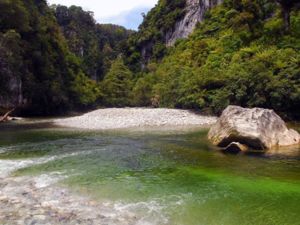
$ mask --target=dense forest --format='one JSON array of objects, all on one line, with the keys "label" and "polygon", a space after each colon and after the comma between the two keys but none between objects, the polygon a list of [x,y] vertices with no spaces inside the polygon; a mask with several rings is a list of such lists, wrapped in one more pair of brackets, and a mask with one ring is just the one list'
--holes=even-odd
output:
[{"label": "dense forest", "polygon": [[[211,113],[219,114],[227,105],[234,104],[246,107],[262,107],[274,109],[282,115],[291,118],[300,118],[300,10],[296,0],[287,1],[251,0],[240,1],[232,0],[227,0],[220,5],[207,12],[203,23],[199,23],[192,35],[187,39],[178,40],[174,47],[168,48],[162,56],[157,54],[156,48],[158,41],[154,42],[151,60],[143,70],[133,89],[134,105],[146,106],[153,104],[163,107],[192,108]],[[148,36],[157,35],[155,24],[159,16],[159,12],[151,11],[145,21],[148,25]],[[133,38],[134,43],[143,41],[143,36],[138,36],[146,31],[143,23],[139,32]],[[128,53],[135,57],[143,57],[136,51]],[[129,66],[135,65],[135,61],[129,62]],[[161,6],[169,1],[160,1]]]},{"label": "dense forest", "polygon": [[94,80],[102,80],[110,67],[112,60],[116,59],[121,51],[121,42],[126,40],[133,31],[129,31],[122,27],[116,25],[104,24],[97,24],[94,19],[92,12],[83,11],[81,7],[74,6],[68,7],[59,5],[55,5],[50,7],[55,10],[55,14],[58,23],[61,28],[66,39],[70,50],[81,60],[81,63],[84,73]]},{"label": "dense forest", "polygon": [[97,80],[103,79],[104,75],[110,67],[111,62],[119,55],[121,42],[125,41],[132,32],[122,27],[114,25],[98,25],[94,20],[92,13],[83,11],[80,7],[48,6],[46,0],[0,0],[0,94],[0,100],[1,106],[6,108],[19,107],[23,114],[44,115],[51,115],[65,112],[72,109],[81,109],[94,106],[100,101],[101,91]]},{"label": "dense forest", "polygon": [[87,109],[93,107],[134,106],[171,107],[193,109],[208,113],[219,114],[229,103],[249,107],[259,107],[272,108],[283,116],[293,119],[300,119],[300,13],[298,0],[283,1],[279,0],[227,0],[205,13],[203,22],[199,23],[191,35],[185,39],[178,39],[173,46],[168,46],[165,39],[168,32],[185,13],[186,0],[162,0],[146,15],[137,32],[129,31],[122,27],[114,25],[102,25],[95,22],[92,12],[85,12],[80,7],[50,6],[43,0],[0,0],[0,102],[2,106],[18,106],[23,112],[37,115],[56,114],[70,110]]}]

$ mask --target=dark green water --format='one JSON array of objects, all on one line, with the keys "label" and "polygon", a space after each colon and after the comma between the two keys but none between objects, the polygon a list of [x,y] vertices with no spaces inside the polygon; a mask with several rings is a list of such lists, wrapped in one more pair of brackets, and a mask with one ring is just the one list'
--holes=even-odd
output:
[{"label": "dark green water", "polygon": [[72,130],[52,128],[46,124],[36,124],[34,125],[2,125],[0,133],[0,160],[8,160],[33,159],[43,157],[56,157],[52,161],[27,167],[14,172],[16,176],[48,174],[52,172],[59,172],[69,176],[59,185],[64,185],[83,195],[88,195],[98,201],[114,201],[120,210],[129,208],[134,212],[147,218],[143,224],[200,225],[295,225],[300,224],[300,156],[279,156],[227,155],[218,151],[206,141],[207,130],[199,128],[195,131],[186,132],[172,131],[143,131],[87,132]]}]

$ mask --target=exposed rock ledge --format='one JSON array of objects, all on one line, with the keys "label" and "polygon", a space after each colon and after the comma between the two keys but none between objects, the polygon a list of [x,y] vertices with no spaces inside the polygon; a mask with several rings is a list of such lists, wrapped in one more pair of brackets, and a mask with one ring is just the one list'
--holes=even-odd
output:
[{"label": "exposed rock ledge", "polygon": [[138,127],[146,127],[169,126],[188,126],[207,125],[211,125],[216,122],[217,117],[204,116],[196,114],[187,110],[169,109],[135,108],[109,108],[107,109],[100,109],[80,116],[64,119],[59,119],[54,121],[55,124],[60,126],[87,129],[103,130],[108,129],[116,129]]},{"label": "exposed rock ledge", "polygon": [[176,22],[175,26],[170,30],[166,33],[166,38],[165,36],[167,46],[173,46],[178,39],[183,38],[187,38],[194,30],[197,24],[198,23],[203,21],[205,13],[212,8],[222,3],[224,1],[222,0],[186,0],[186,5],[184,10],[185,14],[183,18]]},{"label": "exposed rock ledge", "polygon": [[249,148],[257,150],[268,150],[280,147],[295,145],[300,144],[300,136],[298,132],[292,129],[288,129],[283,120],[272,110],[270,110],[259,108],[248,109],[236,106],[230,106],[226,108],[217,122],[209,131],[208,137],[214,145],[225,148],[226,150],[235,152],[239,150],[242,151],[247,151]]}]

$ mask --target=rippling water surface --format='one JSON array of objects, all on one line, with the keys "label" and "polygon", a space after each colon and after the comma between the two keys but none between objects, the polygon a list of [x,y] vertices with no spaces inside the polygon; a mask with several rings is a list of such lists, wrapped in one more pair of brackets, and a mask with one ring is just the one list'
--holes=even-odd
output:
[{"label": "rippling water surface", "polygon": [[[248,224],[279,225],[295,225],[300,224],[300,159],[299,154],[289,156],[273,155],[275,156],[231,155],[223,154],[209,144],[206,139],[207,129],[198,128],[188,131],[184,129],[170,130],[165,129],[141,130],[105,131],[94,132],[55,128],[45,123],[36,123],[32,124],[17,124],[1,125],[0,136],[0,176],[8,172],[13,172],[10,176],[17,177],[29,176],[38,178],[41,187],[47,183],[50,175],[59,174],[60,178],[56,182],[56,186],[70,189],[75,193],[82,196],[87,196],[97,202],[108,202],[116,210],[129,212],[137,217],[136,224],[205,225],[244,225]],[[295,146],[295,152],[300,151]]]}]

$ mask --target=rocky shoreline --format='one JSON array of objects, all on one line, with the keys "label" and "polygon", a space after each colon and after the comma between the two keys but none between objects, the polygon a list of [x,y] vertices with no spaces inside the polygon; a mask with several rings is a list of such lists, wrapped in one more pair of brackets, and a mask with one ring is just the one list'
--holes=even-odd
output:
[{"label": "rocky shoreline", "polygon": [[216,117],[199,115],[188,110],[170,109],[158,108],[160,109],[148,108],[108,108],[106,109],[101,109],[90,112],[81,116],[73,117],[64,119],[60,119],[54,120],[54,124],[60,126],[65,127],[96,130],[117,129],[140,127],[152,127],[181,126],[207,126],[211,125],[215,123],[217,118]]}]

